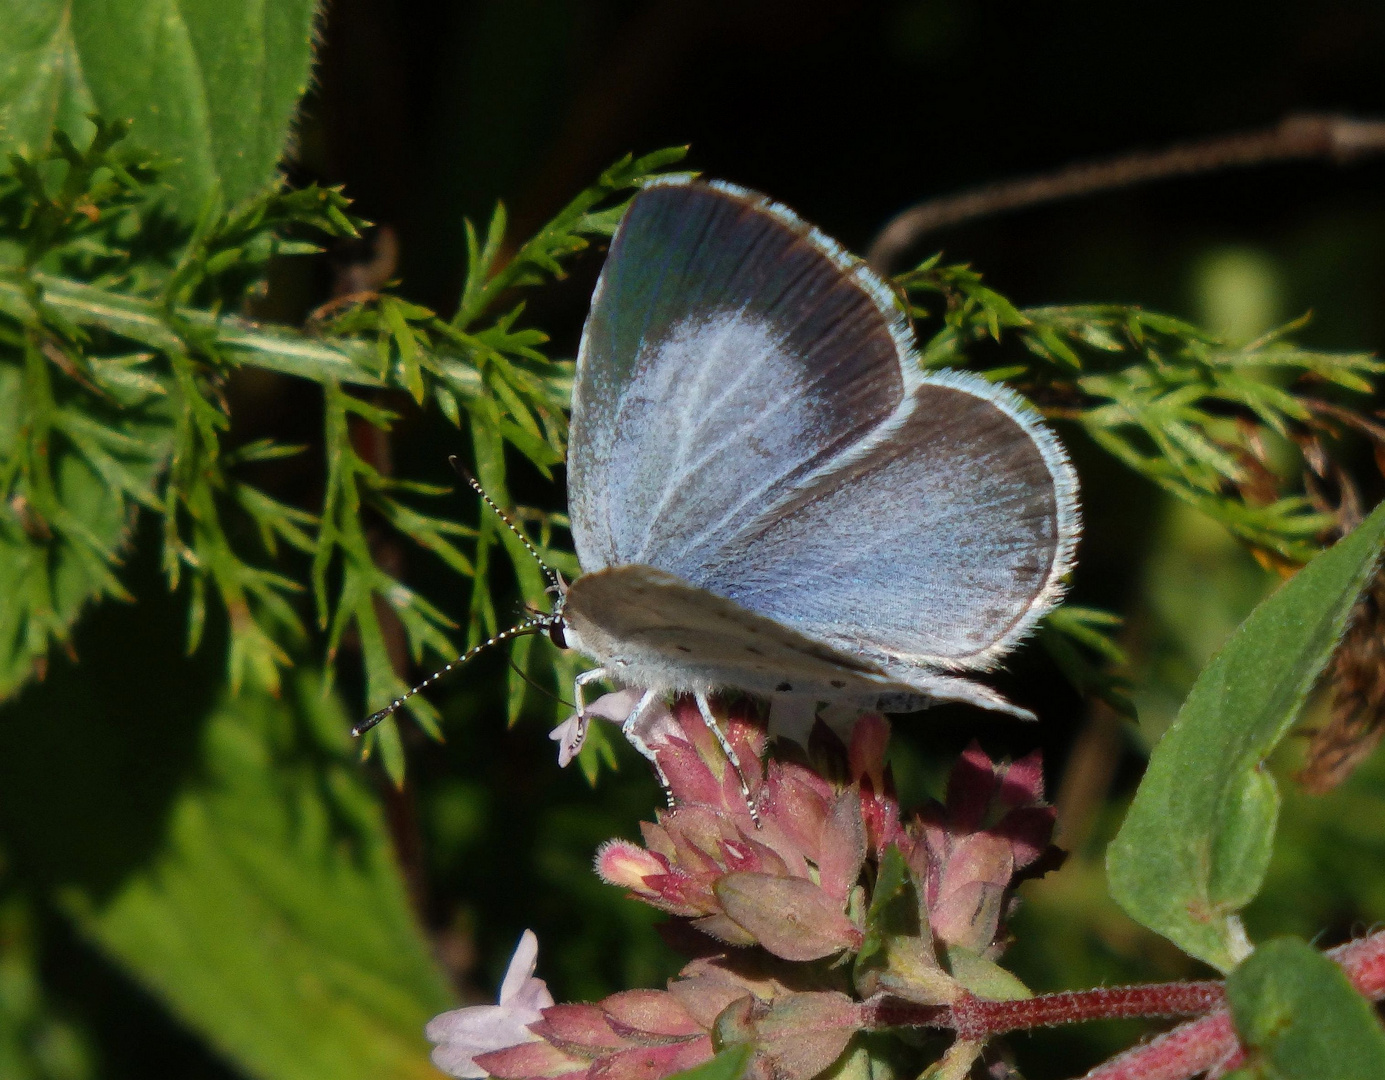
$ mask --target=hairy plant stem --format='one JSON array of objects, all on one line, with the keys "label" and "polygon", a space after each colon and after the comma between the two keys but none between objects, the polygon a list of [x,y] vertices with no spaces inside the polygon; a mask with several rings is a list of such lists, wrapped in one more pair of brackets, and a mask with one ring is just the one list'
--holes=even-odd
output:
[{"label": "hairy plant stem", "polygon": [[1007,1001],[986,1000],[967,994],[951,1005],[921,1005],[890,997],[870,1004],[869,1021],[880,1027],[921,1026],[953,1029],[963,1040],[978,1041],[1010,1032],[1101,1019],[1124,1018],[1161,1018],[1205,1015],[1224,1004],[1224,989],[1219,981],[1154,984],[1065,992]]},{"label": "hairy plant stem", "polygon": [[[923,1005],[891,997],[875,998],[862,1006],[866,1028],[923,1027],[953,1030],[961,1042],[979,1043],[1008,1032],[1103,1019],[1197,1017],[1094,1068],[1083,1080],[1188,1080],[1210,1069],[1229,1069],[1239,1060],[1240,1050],[1221,981],[1204,981],[1140,985],[1059,993],[1008,1001],[986,1001],[969,994],[951,1005]],[[1382,931],[1328,951],[1358,992],[1373,1001],[1385,998],[1385,935]]]},{"label": "hairy plant stem", "polygon": [[[402,369],[397,369],[388,384],[377,373],[374,343],[349,339],[313,337],[291,328],[262,325],[239,317],[182,307],[175,309],[174,316],[189,327],[214,333],[221,353],[236,362],[324,383],[331,380],[365,387],[403,386]],[[41,291],[42,303],[71,322],[83,327],[103,329],[162,351],[185,348],[185,342],[169,324],[168,314],[161,302],[130,297],[120,293],[50,275],[34,274],[31,278]],[[24,322],[33,321],[32,299],[23,282],[0,279],[0,311]],[[452,358],[437,358],[451,385],[464,393],[469,388],[481,393],[481,377],[475,368]]]}]

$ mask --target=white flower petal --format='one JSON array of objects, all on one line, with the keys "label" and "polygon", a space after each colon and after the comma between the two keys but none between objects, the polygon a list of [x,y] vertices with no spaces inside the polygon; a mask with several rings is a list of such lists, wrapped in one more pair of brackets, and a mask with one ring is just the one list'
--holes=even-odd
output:
[{"label": "white flower petal", "polygon": [[558,752],[558,762],[561,768],[565,768],[578,755],[585,740],[589,722],[587,718],[580,718],[574,714],[562,724],[554,728],[549,734],[549,738],[559,743]]},{"label": "white flower petal", "polygon": [[544,981],[536,978],[528,980],[523,987],[507,1005],[516,1015],[526,1017],[523,1021],[526,1025],[541,1019],[541,1011],[554,1005],[554,1001]]},{"label": "white flower petal", "polygon": [[433,1018],[425,1027],[425,1035],[435,1046],[431,1056],[434,1064],[449,1075],[460,1078],[480,1078],[487,1074],[473,1063],[477,1056],[538,1039],[527,1027],[541,1018],[541,1010],[554,1004],[545,982],[532,976],[536,967],[538,943],[532,931],[526,930],[516,948],[503,981],[497,1005],[473,1006],[449,1011]]},{"label": "white flower petal", "polygon": [[499,1005],[504,1006],[515,996],[526,981],[533,977],[536,967],[538,947],[537,937],[532,930],[526,929],[521,936],[507,969],[499,994]]},{"label": "white flower petal", "polygon": [[448,1045],[435,1046],[430,1055],[432,1062],[438,1069],[452,1077],[474,1080],[487,1076],[485,1070],[476,1065],[473,1059],[479,1051],[469,1050],[463,1047]]}]

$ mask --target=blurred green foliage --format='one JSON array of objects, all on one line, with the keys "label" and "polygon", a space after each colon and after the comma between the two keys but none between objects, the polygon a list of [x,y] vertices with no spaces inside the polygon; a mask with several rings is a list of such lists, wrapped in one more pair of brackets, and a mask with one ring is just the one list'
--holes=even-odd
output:
[{"label": "blurred green foliage", "polygon": [[[315,74],[313,29],[325,17],[307,3],[10,4],[0,13],[0,148],[22,155],[0,179],[0,1075],[37,1078],[150,1075],[167,1049],[173,1076],[430,1076],[419,1025],[456,996],[448,975],[488,995],[524,925],[544,939],[542,973],[562,999],[655,983],[675,967],[647,909],[613,895],[590,872],[590,853],[603,838],[632,831],[658,793],[638,766],[604,775],[593,795],[581,777],[555,776],[542,724],[566,709],[539,691],[563,691],[574,669],[545,643],[523,639],[413,718],[446,745],[383,725],[372,746],[392,783],[373,783],[350,759],[344,731],[403,687],[405,663],[426,667],[543,600],[542,579],[514,538],[488,515],[461,524],[443,458],[461,450],[490,492],[564,572],[576,572],[553,480],[564,453],[571,351],[595,260],[581,256],[612,231],[624,199],[645,174],[671,166],[682,151],[623,160],[584,189],[607,155],[600,122],[616,101],[646,97],[680,120],[634,127],[631,146],[682,142],[706,96],[789,92],[687,61],[713,32],[651,4],[653,15],[613,15],[602,5],[484,4],[446,15],[413,29],[415,51],[441,18],[472,59],[461,79],[404,88],[443,116],[418,110],[424,155],[379,116],[403,91],[359,59],[341,75],[368,17],[328,12],[323,67]],[[1354,349],[1378,339],[1371,268],[1379,269],[1384,217],[1373,192],[1313,213],[1275,248],[1227,244],[1221,222],[1153,259],[1112,208],[1039,229],[1040,278],[983,229],[978,260],[1006,284],[994,289],[966,265],[933,258],[903,278],[928,363],[976,368],[1018,386],[1059,425],[1081,467],[1088,527],[1074,605],[1043,636],[1065,678],[1083,692],[1141,715],[1123,737],[1129,768],[1155,742],[1203,666],[1275,576],[1345,529],[1351,509],[1302,467],[1320,451],[1336,462],[1363,457],[1360,431],[1332,430],[1309,399],[1364,413],[1379,364],[1363,353],[1312,348],[1272,329],[1311,301],[1316,340]],[[1325,801],[1287,789],[1266,884],[1244,917],[1256,940],[1275,932],[1307,937],[1385,918],[1385,768],[1377,758]],[[1099,849],[1116,833],[1129,776],[1102,790],[1087,843],[1063,872],[1031,885],[1010,962],[1036,990],[1191,973],[1187,959],[1137,927],[1108,898]],[[1077,69],[1022,16],[993,27],[987,15],[943,0],[891,4],[869,54],[976,85],[975,53],[1023,74],[1026,56],[1054,57],[1052,71]],[[833,155],[807,137],[765,142],[758,126],[739,157],[718,140],[754,111],[710,106],[699,161],[769,190],[845,237],[880,222],[845,202],[860,154]],[[889,201],[971,177],[968,161],[1029,168],[1070,136],[1027,117],[1041,98],[940,110],[937,132],[1030,131],[1010,161],[1007,149],[930,157],[928,167],[874,169]],[[1031,738],[976,715],[942,709],[893,751],[901,785],[935,793],[949,758],[979,728],[988,741],[1027,750]],[[402,282],[328,297],[319,249],[339,252],[387,207],[405,235]],[[806,112],[822,126],[827,92],[859,106],[847,125],[875,139],[881,155],[902,153],[874,108],[907,88],[806,77],[793,89],[794,131]],[[625,34],[646,65],[612,66],[584,128],[557,139],[555,102],[580,65],[571,56]],[[1131,1024],[1042,1035],[1018,1048],[1027,1076],[1070,1076],[1138,1034]],[[731,22],[764,40],[839,24],[814,9],[785,20],[752,3]],[[1055,766],[1081,705],[1060,685],[1042,712]],[[296,170],[335,158],[353,178],[348,193],[277,172],[287,147]],[[1083,53],[1114,84],[1166,58],[1158,43],[1127,40],[1122,71]],[[593,736],[581,765],[594,779],[600,762],[638,765],[625,748]],[[1199,324],[1116,303],[1054,302],[1094,296],[1192,308]],[[1059,686],[1040,661],[1022,656],[1012,678]],[[838,192],[834,221],[815,212],[813,182]],[[679,99],[660,98],[660,79],[690,66]],[[728,56],[779,57],[778,46],[737,44]],[[373,122],[375,142],[341,136]]]}]

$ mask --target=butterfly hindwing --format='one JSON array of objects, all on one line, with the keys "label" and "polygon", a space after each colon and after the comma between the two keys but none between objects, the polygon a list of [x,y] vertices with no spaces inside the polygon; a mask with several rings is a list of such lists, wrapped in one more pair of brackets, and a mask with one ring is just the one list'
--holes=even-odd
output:
[{"label": "butterfly hindwing", "polygon": [[925,668],[894,664],[878,665],[831,647],[658,569],[632,564],[583,575],[568,588],[563,613],[574,646],[599,658],[616,682],[664,691],[708,691],[729,687],[761,694],[813,699],[849,700],[868,708],[889,700],[908,711],[925,700],[966,702],[1032,719],[1032,714],[1016,707],[986,686]]},{"label": "butterfly hindwing", "polygon": [[1018,400],[972,377],[936,375],[913,392],[913,409],[902,423],[785,494],[726,544],[718,561],[690,579],[700,586],[852,654],[952,669],[983,668],[1015,643],[1056,600],[1071,560],[1077,528],[1075,479],[1054,438]]},{"label": "butterfly hindwing", "polygon": [[887,681],[874,666],[837,651],[663,571],[640,565],[625,565],[585,574],[569,586],[563,612],[571,636],[581,650],[598,657],[618,681],[640,686],[674,690],[709,690],[726,686],[765,693],[831,692],[866,686],[877,688]]}]

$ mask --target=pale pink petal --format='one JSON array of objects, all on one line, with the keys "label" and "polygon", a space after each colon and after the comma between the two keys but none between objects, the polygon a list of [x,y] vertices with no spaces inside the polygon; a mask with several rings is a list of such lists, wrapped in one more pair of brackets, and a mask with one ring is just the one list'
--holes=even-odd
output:
[{"label": "pale pink petal", "polygon": [[425,1029],[427,1039],[436,1044],[431,1056],[434,1063],[449,1075],[460,1078],[479,1078],[488,1075],[474,1060],[478,1056],[535,1040],[536,1036],[527,1028],[541,1018],[541,1010],[554,1004],[545,983],[533,976],[537,958],[537,937],[527,929],[520,940],[503,981],[498,1004],[466,1007],[441,1014],[429,1022]]},{"label": "pale pink petal", "polygon": [[587,707],[586,712],[590,715],[595,715],[617,724],[623,724],[632,713],[644,694],[644,690],[627,688],[604,695]]},{"label": "pale pink petal", "polygon": [[580,717],[575,714],[549,732],[549,738],[559,743],[558,752],[558,762],[561,768],[565,768],[579,753],[585,740],[589,721],[587,717]]},{"label": "pale pink petal", "polygon": [[645,692],[638,689],[623,689],[602,696],[587,706],[582,717],[575,714],[550,731],[549,738],[559,743],[559,765],[564,768],[578,755],[584,743],[591,717],[599,717],[621,726],[633,712]]},{"label": "pale pink petal", "polygon": [[536,969],[538,944],[536,935],[530,930],[526,929],[523,933],[509,964],[499,994],[499,1004],[503,1006],[509,1003],[516,996],[527,981],[532,978]]}]

